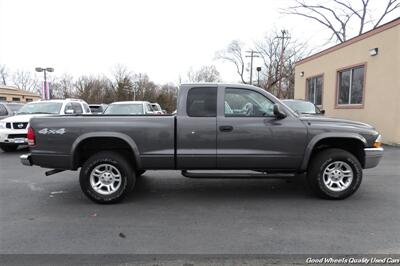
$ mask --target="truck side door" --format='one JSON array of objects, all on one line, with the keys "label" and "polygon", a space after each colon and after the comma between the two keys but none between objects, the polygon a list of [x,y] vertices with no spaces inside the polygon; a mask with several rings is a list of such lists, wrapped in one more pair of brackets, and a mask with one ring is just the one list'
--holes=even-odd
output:
[{"label": "truck side door", "polygon": [[216,133],[217,97],[218,91],[216,86],[214,87],[199,86],[191,88],[181,88],[179,99],[176,136],[177,140],[177,169],[216,169]]},{"label": "truck side door", "polygon": [[274,102],[263,94],[255,90],[243,88],[224,88],[224,92],[219,99],[219,105],[217,123],[217,165],[218,169],[234,169],[283,170],[296,169],[299,167],[304,151],[307,135],[307,130],[304,124],[295,117],[289,116],[283,119],[278,119],[274,116],[273,109]]}]

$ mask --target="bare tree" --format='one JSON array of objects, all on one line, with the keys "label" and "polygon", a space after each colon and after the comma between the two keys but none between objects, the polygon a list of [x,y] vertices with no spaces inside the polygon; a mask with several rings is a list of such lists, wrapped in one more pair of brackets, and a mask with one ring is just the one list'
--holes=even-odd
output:
[{"label": "bare tree", "polygon": [[[311,20],[327,28],[332,34],[329,40],[335,39],[341,43],[345,41],[349,38],[349,29],[357,27],[357,36],[365,32],[367,24],[371,24],[372,28],[380,26],[382,22],[387,15],[400,8],[400,4],[399,0],[386,0],[385,8],[379,16],[374,17],[369,7],[371,2],[370,0],[358,0],[358,2],[345,0],[322,1],[300,0],[294,0],[294,5],[282,10],[282,13],[287,14],[301,16]],[[358,20],[358,26],[354,26],[355,20]]]},{"label": "bare tree", "polygon": [[120,101],[125,100],[133,100],[135,95],[133,89],[134,91],[133,80],[133,73],[126,68],[125,66],[121,65],[116,65],[113,70],[112,85],[114,92],[116,96],[116,100]]},{"label": "bare tree", "polygon": [[2,84],[3,85],[7,85],[8,73],[8,71],[5,65],[0,65],[0,81]]},{"label": "bare tree", "polygon": [[[74,96],[84,100],[89,103],[110,103],[116,100],[116,95],[114,91],[111,83],[109,79],[104,76],[80,76],[74,84],[75,89]],[[121,100],[126,100],[125,98]]]},{"label": "bare tree", "polygon": [[50,80],[49,84],[50,86],[51,98],[54,99],[62,99],[69,98],[74,96],[75,90],[73,78],[70,74],[65,74],[60,77],[61,78],[54,77]]},{"label": "bare tree", "polygon": [[177,97],[178,87],[173,84],[163,84],[165,85],[161,86],[159,94],[157,98],[157,103],[159,103],[161,107],[170,113],[176,110],[176,103]]},{"label": "bare tree", "polygon": [[31,72],[20,70],[18,70],[13,73],[12,78],[12,83],[20,89],[36,93],[40,92],[40,85],[39,83],[32,74]]},{"label": "bare tree", "polygon": [[134,76],[134,86],[133,84],[136,94],[136,100],[143,100],[152,102],[156,102],[159,92],[159,86],[154,83],[154,82],[150,80],[149,76],[147,74],[139,73]]},{"label": "bare tree", "polygon": [[221,80],[220,74],[214,65],[209,65],[211,66],[203,66],[199,69],[198,70],[194,70],[193,68],[190,69],[187,74],[187,78],[189,82],[220,82]]},{"label": "bare tree", "polygon": [[243,49],[244,45],[244,43],[243,43],[238,40],[235,40],[230,43],[226,49],[221,51],[217,52],[215,58],[217,59],[221,59],[221,60],[233,63],[236,69],[236,71],[240,78],[242,83],[246,84],[247,83],[245,80],[244,76],[246,71],[245,64],[245,57]]},{"label": "bare tree", "polygon": [[266,35],[264,39],[256,43],[256,49],[262,59],[263,63],[261,75],[260,87],[261,87],[280,98],[292,98],[294,93],[294,63],[304,57],[311,53],[306,43],[300,42],[292,37],[282,38],[276,30],[271,33]]}]

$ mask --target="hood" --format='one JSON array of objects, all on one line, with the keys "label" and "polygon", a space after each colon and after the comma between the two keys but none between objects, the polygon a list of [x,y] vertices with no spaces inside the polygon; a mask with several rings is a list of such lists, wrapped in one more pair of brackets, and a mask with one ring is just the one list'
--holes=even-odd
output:
[{"label": "hood", "polygon": [[1,120],[3,122],[12,122],[10,123],[17,122],[29,122],[31,118],[36,117],[50,116],[48,115],[50,114],[22,114],[24,115],[19,115],[11,116]]},{"label": "hood", "polygon": [[308,123],[315,124],[323,124],[328,125],[326,124],[331,124],[335,126],[339,126],[352,128],[356,128],[375,129],[371,125],[364,123],[356,121],[348,120],[344,119],[334,118],[322,116],[314,116],[306,115],[304,116],[299,116],[300,120],[310,122]]}]

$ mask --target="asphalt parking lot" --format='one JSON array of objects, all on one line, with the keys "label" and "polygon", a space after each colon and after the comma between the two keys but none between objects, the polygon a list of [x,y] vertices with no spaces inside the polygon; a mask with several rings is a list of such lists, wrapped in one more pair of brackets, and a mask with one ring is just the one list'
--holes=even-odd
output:
[{"label": "asphalt parking lot", "polygon": [[290,182],[279,180],[199,180],[183,178],[178,171],[148,171],[137,183],[134,193],[122,203],[115,205],[97,205],[86,198],[80,191],[77,172],[65,172],[48,177],[44,176],[44,168],[23,166],[19,162],[19,156],[24,152],[6,153],[0,152],[0,206],[0,254],[41,253],[82,253],[109,254],[117,253],[168,254],[257,254],[314,253],[343,254],[400,253],[400,148],[386,147],[385,156],[379,167],[365,171],[363,183],[359,191],[349,199],[341,201],[330,201],[314,198],[306,188],[302,177]]}]

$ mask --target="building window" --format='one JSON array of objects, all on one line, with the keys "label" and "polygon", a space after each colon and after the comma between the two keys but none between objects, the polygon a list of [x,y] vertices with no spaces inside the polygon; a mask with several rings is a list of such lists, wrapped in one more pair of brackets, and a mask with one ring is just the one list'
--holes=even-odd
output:
[{"label": "building window", "polygon": [[364,86],[365,74],[365,67],[366,66],[363,65],[339,71],[338,74],[338,92],[337,105],[359,105],[363,103]]},{"label": "building window", "polygon": [[19,103],[20,99],[19,97],[18,97],[12,97],[12,101],[18,101]]},{"label": "building window", "polygon": [[0,101],[6,101],[8,99],[6,97],[0,96]]},{"label": "building window", "polygon": [[34,100],[31,98],[26,98],[26,102],[32,102]]},{"label": "building window", "polygon": [[306,82],[307,89],[306,94],[306,100],[307,100],[318,106],[322,106],[322,102],[323,82],[323,77],[324,76],[321,75],[313,77],[307,79]]}]

